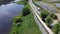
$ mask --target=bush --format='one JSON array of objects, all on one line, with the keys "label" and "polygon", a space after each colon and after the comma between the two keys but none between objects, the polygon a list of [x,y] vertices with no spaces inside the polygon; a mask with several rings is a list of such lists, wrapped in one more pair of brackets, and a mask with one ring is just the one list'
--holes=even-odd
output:
[{"label": "bush", "polygon": [[22,0],[25,6],[28,2],[28,0]]},{"label": "bush", "polygon": [[44,10],[44,11],[41,12],[41,16],[43,21],[45,21],[45,18],[50,14],[48,12]]},{"label": "bush", "polygon": [[19,17],[15,19],[15,23],[22,22],[22,19]]},{"label": "bush", "polygon": [[50,25],[53,21],[51,17],[47,17],[47,18],[46,22],[49,27]]},{"label": "bush", "polygon": [[21,23],[17,23],[16,26],[19,26],[17,27],[21,26]]},{"label": "bush", "polygon": [[60,33],[60,22],[57,22],[59,23],[54,26],[54,30],[55,34],[60,34],[59,31]]},{"label": "bush", "polygon": [[29,14],[30,12],[30,11],[29,7],[25,6],[22,13],[23,13],[23,16],[25,16]]},{"label": "bush", "polygon": [[13,34],[18,34],[18,31],[14,31]]},{"label": "bush", "polygon": [[57,19],[57,16],[55,14],[51,14],[51,16],[53,19]]},{"label": "bush", "polygon": [[28,2],[28,0],[24,0],[22,1]]}]

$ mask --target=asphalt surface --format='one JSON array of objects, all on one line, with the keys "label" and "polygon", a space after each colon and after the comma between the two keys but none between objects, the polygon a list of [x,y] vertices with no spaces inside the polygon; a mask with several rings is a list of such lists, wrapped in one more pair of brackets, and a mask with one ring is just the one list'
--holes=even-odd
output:
[{"label": "asphalt surface", "polygon": [[[34,18],[36,22],[39,27],[39,28],[42,33],[43,34],[47,34],[46,30],[44,28],[40,22],[38,20],[33,11],[34,17]],[[29,0],[29,3],[33,9],[34,10],[38,12],[36,13],[40,12],[36,9],[38,8],[32,3],[32,0]]]}]

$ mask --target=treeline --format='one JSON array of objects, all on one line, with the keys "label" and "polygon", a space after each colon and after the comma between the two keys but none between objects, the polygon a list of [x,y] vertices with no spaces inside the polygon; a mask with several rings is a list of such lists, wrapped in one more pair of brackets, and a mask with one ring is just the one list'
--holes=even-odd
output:
[{"label": "treeline", "polygon": [[11,2],[11,1],[15,1],[13,0],[0,0],[0,5],[5,4],[7,4]]}]

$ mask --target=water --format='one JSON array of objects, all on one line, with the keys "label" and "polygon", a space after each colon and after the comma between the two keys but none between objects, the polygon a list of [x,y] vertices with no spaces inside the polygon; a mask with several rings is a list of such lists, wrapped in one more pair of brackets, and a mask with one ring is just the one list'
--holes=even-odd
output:
[{"label": "water", "polygon": [[21,5],[14,3],[9,3],[11,4],[1,5],[0,8],[0,34],[8,34],[12,26],[12,18],[17,15],[21,12],[24,6],[20,4]]}]

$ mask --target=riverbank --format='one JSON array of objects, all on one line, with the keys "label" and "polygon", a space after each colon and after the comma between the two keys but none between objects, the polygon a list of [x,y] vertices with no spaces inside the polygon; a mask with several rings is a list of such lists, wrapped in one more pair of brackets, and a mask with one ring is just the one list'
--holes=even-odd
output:
[{"label": "riverbank", "polygon": [[[42,34],[41,31],[40,31],[38,26],[36,25],[33,14],[32,13],[28,4],[25,5],[24,9],[28,10],[25,8],[26,7],[28,7],[30,11],[30,13],[25,16],[23,16],[23,9],[22,11],[17,17],[13,18],[13,24],[10,34]],[[16,18],[21,18],[21,22],[18,22],[21,24],[17,26],[17,23],[15,21]]]}]

